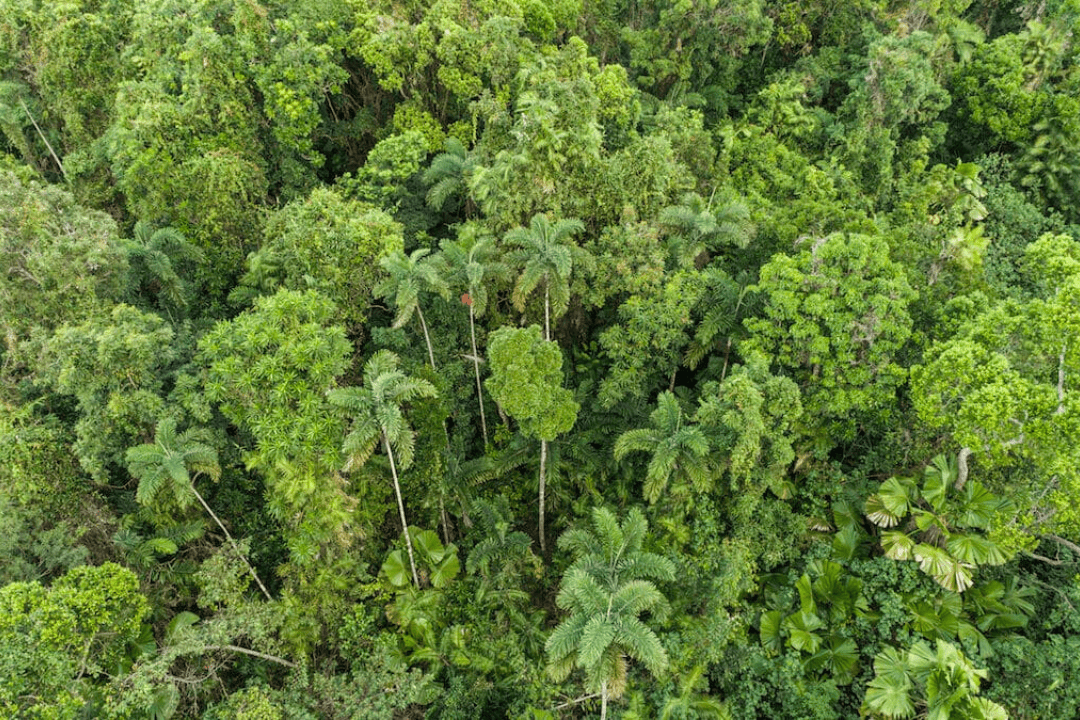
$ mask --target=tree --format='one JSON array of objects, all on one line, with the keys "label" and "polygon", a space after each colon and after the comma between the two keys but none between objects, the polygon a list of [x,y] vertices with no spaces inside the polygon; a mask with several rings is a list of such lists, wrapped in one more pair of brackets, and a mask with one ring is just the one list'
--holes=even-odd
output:
[{"label": "tree", "polygon": [[764,315],[744,321],[750,334],[745,352],[763,351],[777,370],[795,380],[803,394],[806,418],[821,418],[824,425],[848,435],[855,431],[857,414],[874,411],[883,419],[896,399],[895,391],[906,378],[906,370],[895,360],[912,331],[912,321],[907,308],[916,295],[908,283],[905,268],[889,259],[889,246],[882,237],[851,234],[834,234],[811,242],[794,257],[777,253],[762,269],[756,290],[765,296]]},{"label": "tree", "polygon": [[85,322],[121,296],[128,269],[123,245],[114,220],[106,214],[81,207],[70,193],[60,188],[24,178],[7,170],[0,170],[0,280],[0,331],[3,335],[2,371],[7,375],[30,359],[30,353],[22,347],[36,327],[48,332],[63,324]]},{"label": "tree", "polygon": [[93,711],[100,696],[92,681],[103,674],[116,674],[129,650],[139,637],[143,620],[150,614],[149,604],[139,590],[139,579],[129,570],[113,563],[98,566],[84,566],[72,569],[47,588],[36,582],[15,582],[0,589],[0,643],[6,649],[0,658],[0,710],[8,717],[42,717],[72,719]]},{"label": "tree", "polygon": [[301,200],[296,200],[268,215],[261,247],[247,258],[247,271],[229,299],[246,301],[256,296],[272,294],[281,288],[299,291],[315,289],[335,303],[339,317],[353,336],[359,335],[370,309],[373,289],[384,276],[379,263],[391,253],[402,249],[402,227],[387,213],[357,201],[347,199],[334,189],[318,188]]},{"label": "tree", "polygon": [[668,657],[657,636],[638,616],[650,611],[655,619],[663,618],[668,609],[667,600],[651,580],[674,581],[675,568],[671,560],[641,549],[649,526],[640,510],[632,509],[622,524],[607,508],[594,508],[592,516],[593,531],[578,528],[567,531],[559,539],[559,547],[574,554],[575,560],[564,574],[556,602],[559,607],[570,612],[570,616],[556,628],[546,642],[549,674],[557,681],[565,679],[575,667],[586,671],[586,688],[601,695],[601,719],[606,718],[608,699],[622,695],[627,679],[627,656],[642,662],[654,676],[667,668]]},{"label": "tree", "polygon": [[466,198],[465,203],[467,217],[472,204],[467,198],[470,175],[477,166],[477,161],[457,138],[449,137],[446,140],[446,151],[436,156],[423,175],[424,182],[430,186],[426,196],[427,205],[433,210],[442,211],[452,199],[456,201],[450,210],[457,211],[461,198]]},{"label": "tree", "polygon": [[188,508],[193,498],[197,500],[222,531],[238,557],[243,560],[249,572],[267,599],[272,600],[271,595],[222,522],[195,487],[195,479],[204,474],[214,480],[220,478],[220,467],[217,460],[217,453],[209,442],[208,433],[195,427],[178,434],[175,418],[165,418],[157,424],[153,443],[132,447],[127,451],[126,459],[130,473],[140,481],[135,498],[142,505],[152,505],[161,493],[171,494],[180,509]]},{"label": "tree", "polygon": [[550,317],[553,309],[557,316],[565,312],[570,298],[569,284],[575,261],[580,265],[591,263],[591,255],[568,240],[575,233],[584,231],[584,226],[578,219],[561,219],[552,223],[544,213],[534,215],[529,228],[518,227],[506,233],[504,239],[506,244],[520,248],[507,254],[509,260],[522,266],[522,271],[513,289],[513,300],[519,311],[523,311],[527,297],[542,283],[544,295],[544,340],[552,340]]},{"label": "tree", "polygon": [[547,444],[560,434],[567,432],[573,427],[579,407],[571,391],[562,387],[562,354],[557,345],[541,339],[539,326],[533,325],[523,329],[504,327],[491,334],[488,352],[492,368],[492,375],[485,383],[501,407],[518,421],[524,434],[540,439],[541,445],[539,476],[539,511],[538,530],[542,555],[546,552],[545,533],[545,505]]},{"label": "tree", "polygon": [[448,293],[448,286],[440,273],[438,264],[426,257],[431,251],[425,248],[419,248],[407,256],[401,251],[396,251],[381,259],[379,264],[390,276],[378,284],[374,290],[376,297],[389,298],[396,309],[396,314],[393,327],[400,328],[410,320],[415,312],[422,327],[432,370],[436,369],[428,327],[419,302],[420,294],[426,290],[433,290],[445,297]]},{"label": "tree", "polygon": [[480,358],[477,346],[475,320],[484,315],[488,304],[488,284],[494,280],[503,280],[509,275],[507,266],[495,258],[496,248],[491,236],[483,234],[477,225],[466,224],[459,229],[457,241],[445,240],[440,244],[442,261],[446,266],[447,280],[453,287],[464,290],[461,301],[468,307],[469,315],[471,345],[482,431],[485,447],[488,442],[488,436],[480,372]]},{"label": "tree", "polygon": [[388,457],[414,583],[419,589],[419,582],[398,475],[398,467],[405,471],[412,462],[415,435],[405,416],[405,405],[418,398],[436,396],[436,389],[428,381],[410,377],[400,370],[398,356],[385,349],[374,354],[364,365],[364,387],[337,388],[328,393],[329,401],[352,415],[352,426],[343,443],[343,450],[347,457],[345,470],[361,466],[367,462],[380,443]]},{"label": "tree", "polygon": [[754,229],[747,206],[727,190],[717,207],[713,207],[711,197],[709,203],[695,193],[689,193],[683,197],[680,205],[670,206],[660,212],[659,221],[669,233],[669,246],[675,267],[690,267],[703,252],[716,253],[724,244],[744,248],[751,238]]},{"label": "tree", "polygon": [[675,494],[685,494],[687,482],[698,492],[708,491],[712,483],[712,474],[708,463],[709,443],[703,432],[695,425],[684,421],[683,413],[674,394],[665,391],[658,397],[656,409],[650,415],[651,427],[631,430],[621,434],[614,446],[614,457],[619,462],[631,452],[642,451],[651,453],[643,490],[645,499],[651,504],[656,503],[674,475],[676,481]]},{"label": "tree", "polygon": [[346,369],[353,350],[342,327],[333,321],[338,315],[335,305],[316,291],[297,292],[283,289],[271,296],[257,298],[253,307],[232,320],[220,322],[199,339],[199,360],[206,365],[205,394],[229,421],[248,432],[255,443],[244,448],[246,465],[265,474],[267,511],[280,522],[295,566],[309,568],[317,561],[329,562],[331,546],[342,550],[351,534],[346,531],[353,518],[350,499],[340,472],[340,445],[345,423],[331,411],[325,396],[326,391]]},{"label": "tree", "polygon": [[126,248],[131,277],[129,281],[132,291],[137,297],[147,290],[156,296],[155,300],[166,310],[185,311],[188,305],[187,286],[174,266],[182,261],[201,262],[204,256],[198,248],[187,242],[182,233],[173,228],[165,227],[154,229],[152,225],[144,221],[139,221],[134,225],[134,238],[126,243]]},{"label": "tree", "polygon": [[1025,301],[1008,299],[992,304],[961,299],[954,303],[954,312],[962,319],[951,336],[929,347],[921,365],[912,369],[912,401],[922,424],[929,430],[948,434],[957,446],[968,448],[982,470],[993,473],[1006,469],[1006,477],[1022,470],[1021,479],[993,489],[1015,501],[1022,513],[1031,513],[1032,522],[1023,523],[1029,533],[1049,532],[1074,536],[1080,527],[1076,499],[1080,486],[1076,449],[1080,440],[1080,398],[1071,389],[1071,380],[1080,369],[1080,357],[1074,344],[1080,330],[1076,308],[1080,295],[1080,244],[1068,236],[1046,234],[1025,249],[1027,271],[1039,296]]}]

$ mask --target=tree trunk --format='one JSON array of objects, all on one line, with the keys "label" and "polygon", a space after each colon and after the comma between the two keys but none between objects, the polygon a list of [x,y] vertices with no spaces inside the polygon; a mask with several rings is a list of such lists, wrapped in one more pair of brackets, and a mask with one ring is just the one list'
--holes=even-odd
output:
[{"label": "tree trunk", "polygon": [[541,440],[541,449],[539,479],[539,537],[541,552],[542,556],[546,554],[545,529],[545,477],[547,446],[547,440]]},{"label": "tree trunk", "polygon": [[429,356],[429,360],[432,370],[436,370],[432,347],[426,322],[419,304],[417,304],[417,312],[419,320],[421,324],[424,335]]},{"label": "tree trunk", "polygon": [[601,698],[602,702],[601,711],[601,720],[606,720],[607,706],[608,695],[607,688],[607,682],[603,680],[601,687]]},{"label": "tree trunk", "polygon": [[411,540],[408,531],[408,527],[395,463],[391,448],[385,433],[383,433],[384,446],[390,463],[395,491],[405,538],[410,565],[415,587],[419,590],[419,583]]},{"label": "tree trunk", "polygon": [[488,446],[488,438],[481,380],[479,368],[479,359],[475,333],[474,311],[471,303],[469,307],[470,326],[472,350],[479,405],[482,430],[485,448]]},{"label": "tree trunk", "polygon": [[245,556],[241,553],[236,543],[230,534],[216,514],[212,510],[201,495],[194,486],[194,482],[190,484],[191,489],[203,507],[214,520],[225,535],[231,546],[247,567],[249,572],[267,599],[272,601],[272,597],[252,566]]},{"label": "tree trunk", "polygon": [[549,293],[547,281],[545,284],[545,340],[550,341],[551,339],[550,324]]}]

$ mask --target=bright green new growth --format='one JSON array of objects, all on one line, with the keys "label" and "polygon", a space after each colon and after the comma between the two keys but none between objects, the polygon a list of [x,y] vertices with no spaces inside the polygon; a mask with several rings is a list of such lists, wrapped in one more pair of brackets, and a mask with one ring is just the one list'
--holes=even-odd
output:
[{"label": "bright green new growth", "polygon": [[485,381],[486,386],[503,409],[517,421],[525,433],[538,439],[549,441],[573,428],[579,406],[569,389],[563,388],[562,354],[557,344],[542,340],[539,326],[532,325],[521,329],[509,327],[500,328],[489,336],[488,354],[491,365],[492,376]]},{"label": "bright green new growth", "polygon": [[546,550],[544,529],[545,501],[545,478],[547,443],[574,426],[579,408],[570,390],[562,387],[562,354],[557,344],[543,340],[538,326],[532,325],[525,329],[501,328],[490,335],[489,342],[489,357],[493,374],[486,382],[489,391],[502,408],[518,421],[524,433],[541,440],[539,480],[539,535],[542,554]]},{"label": "bright green new growth", "polygon": [[558,542],[560,548],[573,554],[576,561],[565,571],[556,603],[571,614],[553,632],[545,644],[549,674],[557,681],[564,680],[575,667],[585,672],[587,689],[602,695],[602,718],[606,716],[608,697],[620,697],[627,684],[627,658],[638,660],[656,677],[668,666],[668,656],[658,637],[639,617],[647,611],[658,620],[664,617],[668,609],[667,600],[651,580],[674,581],[676,568],[669,559],[641,549],[649,526],[640,510],[632,509],[622,524],[607,508],[594,508],[592,515],[593,530],[573,529],[563,534]]}]

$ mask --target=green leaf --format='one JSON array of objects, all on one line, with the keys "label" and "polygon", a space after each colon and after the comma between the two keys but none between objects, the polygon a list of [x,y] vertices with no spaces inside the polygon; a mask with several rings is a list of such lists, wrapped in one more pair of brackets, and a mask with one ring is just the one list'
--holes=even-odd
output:
[{"label": "green leaf", "polygon": [[183,611],[175,616],[169,623],[166,630],[165,641],[165,645],[173,645],[195,624],[199,621],[199,617],[193,613],[187,611]]},{"label": "green leaf", "polygon": [[824,624],[818,616],[812,613],[800,612],[788,617],[783,623],[784,629],[789,632],[788,644],[798,650],[810,653],[816,652],[820,646],[822,639],[815,631],[822,628]]},{"label": "green leaf", "polygon": [[806,614],[812,614],[817,610],[814,598],[811,581],[808,575],[804,573],[796,583],[796,588],[799,594],[801,611]]},{"label": "green leaf", "polygon": [[783,642],[781,634],[781,624],[783,619],[783,615],[779,610],[774,610],[762,614],[759,626],[759,631],[761,642],[763,646],[769,654],[774,655],[779,653],[783,646]]},{"label": "green leaf", "polygon": [[874,660],[875,677],[868,683],[863,705],[890,718],[906,718],[914,715],[915,709],[910,693],[913,687],[906,665],[905,659],[893,648],[887,648],[876,656]]},{"label": "green leaf", "polygon": [[413,542],[414,547],[430,565],[435,565],[442,561],[446,551],[436,532],[429,529],[424,530],[414,527],[410,527],[409,532]]},{"label": "green leaf", "polygon": [[403,587],[409,584],[411,578],[411,574],[409,566],[403,555],[402,551],[398,550],[393,550],[387,557],[382,566],[381,571],[392,585],[396,587]]},{"label": "green leaf", "polygon": [[444,561],[434,568],[430,578],[432,585],[436,588],[443,588],[452,580],[457,576],[460,570],[460,563],[456,551],[456,546],[450,545],[447,549],[447,555]]},{"label": "green leaf", "polygon": [[872,494],[867,498],[865,506],[865,512],[868,519],[876,525],[880,527],[894,527],[900,522],[901,516],[889,511],[880,495],[878,494]]},{"label": "green leaf", "polygon": [[925,544],[919,544],[914,549],[913,553],[922,571],[934,578],[945,589],[960,593],[968,589],[972,583],[971,566],[957,560],[941,549]]},{"label": "green leaf", "polygon": [[913,559],[913,551],[916,544],[914,540],[904,533],[900,531],[884,531],[881,536],[881,544],[886,557],[894,560],[905,561]]},{"label": "green leaf", "polygon": [[999,565],[1005,563],[1008,559],[1005,553],[990,539],[974,535],[955,534],[950,537],[947,545],[949,553],[961,561],[976,565]]}]

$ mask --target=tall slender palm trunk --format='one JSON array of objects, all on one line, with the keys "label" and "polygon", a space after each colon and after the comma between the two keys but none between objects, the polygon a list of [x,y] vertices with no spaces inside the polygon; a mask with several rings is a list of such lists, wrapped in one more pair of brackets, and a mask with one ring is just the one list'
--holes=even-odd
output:
[{"label": "tall slender palm trunk", "polygon": [[607,707],[608,695],[607,686],[607,682],[603,680],[601,687],[601,698],[602,702],[601,711],[601,720],[606,720]]},{"label": "tall slender palm trunk", "polygon": [[272,597],[252,566],[243,553],[241,553],[235,541],[230,534],[221,521],[194,486],[191,482],[191,489],[200,503],[206,511],[213,519],[225,535],[232,548],[245,564],[249,572],[267,599],[272,601]]},{"label": "tall slender palm trunk", "polygon": [[551,340],[550,319],[550,305],[548,284],[545,280],[545,340],[549,341]]},{"label": "tall slender palm trunk", "polygon": [[481,379],[480,375],[478,350],[476,341],[474,311],[472,304],[470,302],[469,309],[470,327],[472,351],[480,414],[484,444],[486,449],[488,442],[488,437]]},{"label": "tall slender palm trunk", "polygon": [[430,363],[432,370],[435,371],[436,369],[433,352],[427,325],[423,313],[418,303],[416,307],[418,316],[424,335]]},{"label": "tall slender palm trunk", "polygon": [[541,449],[539,479],[539,537],[542,556],[546,554],[545,529],[545,492],[546,488],[545,483],[546,479],[545,474],[546,464],[547,444],[547,440],[541,440]]},{"label": "tall slender palm trunk", "polygon": [[383,433],[383,440],[391,468],[395,491],[407,549],[410,565],[415,587],[419,590],[419,581],[415,563],[413,549],[410,537],[408,531],[408,526],[403,503],[398,476],[392,450],[385,433]]}]

